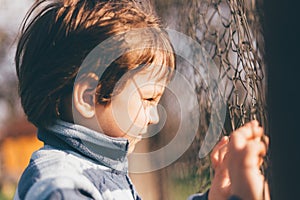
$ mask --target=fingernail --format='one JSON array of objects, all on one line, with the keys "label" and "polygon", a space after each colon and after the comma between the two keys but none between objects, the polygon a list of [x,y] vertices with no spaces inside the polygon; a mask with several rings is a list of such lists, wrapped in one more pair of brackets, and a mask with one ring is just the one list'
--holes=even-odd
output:
[{"label": "fingernail", "polygon": [[252,125],[257,126],[259,125],[259,122],[256,120],[252,120],[251,123]]},{"label": "fingernail", "polygon": [[229,137],[228,136],[224,136],[224,141],[228,141],[229,139]]}]

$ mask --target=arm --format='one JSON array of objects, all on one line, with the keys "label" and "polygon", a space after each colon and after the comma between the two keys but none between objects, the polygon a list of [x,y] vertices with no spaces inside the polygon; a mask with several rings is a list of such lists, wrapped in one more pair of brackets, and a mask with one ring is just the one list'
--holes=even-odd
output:
[{"label": "arm", "polygon": [[79,178],[79,177],[60,176],[60,177],[47,178],[38,181],[33,184],[28,191],[25,196],[19,199],[32,200],[59,200],[72,199],[77,200],[81,199],[85,200],[96,199],[103,200],[102,196],[92,183],[84,177]]},{"label": "arm", "polygon": [[91,200],[93,199],[91,195],[84,191],[79,189],[57,189],[53,191],[48,195],[48,196],[43,199],[46,200],[65,200],[69,199],[76,200]]}]

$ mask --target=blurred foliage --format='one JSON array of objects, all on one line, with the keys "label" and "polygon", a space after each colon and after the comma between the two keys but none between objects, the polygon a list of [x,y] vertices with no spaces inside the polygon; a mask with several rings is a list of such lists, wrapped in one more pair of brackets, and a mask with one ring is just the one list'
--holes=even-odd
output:
[{"label": "blurred foliage", "polygon": [[198,192],[204,192],[208,190],[210,186],[211,185],[207,184],[210,180],[210,175],[209,177],[210,171],[204,171],[209,169],[207,168],[200,173],[202,173],[201,177],[200,175],[196,173],[192,173],[184,177],[180,178],[173,177],[168,185],[169,189],[168,187],[169,195],[168,193],[169,199],[176,200],[183,200],[185,199],[192,194],[194,194]]},{"label": "blurred foliage", "polygon": [[[0,27],[0,48],[1,46],[0,51],[0,64],[2,63],[5,57],[7,52],[7,48],[11,40],[11,39],[8,33],[5,31]],[[3,66],[1,65],[0,65],[1,68]]]},{"label": "blurred foliage", "polygon": [[13,197],[9,197],[5,195],[0,191],[0,200],[11,200],[12,198]]}]

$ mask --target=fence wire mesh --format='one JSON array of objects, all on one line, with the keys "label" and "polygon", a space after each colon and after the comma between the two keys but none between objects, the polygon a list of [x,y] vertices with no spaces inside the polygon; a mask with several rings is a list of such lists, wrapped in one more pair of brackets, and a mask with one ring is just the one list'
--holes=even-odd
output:
[{"label": "fence wire mesh", "polygon": [[[175,0],[163,1],[156,0],[154,3],[157,9],[158,14],[164,18],[172,27],[196,40],[209,54],[218,67],[219,72],[219,76],[225,84],[224,90],[220,91],[226,100],[227,106],[227,114],[222,135],[228,135],[234,130],[253,119],[257,119],[264,128],[266,133],[268,132],[267,127],[266,96],[265,84],[266,82],[264,56],[264,43],[262,26],[263,14],[263,0],[188,0],[183,1]],[[193,162],[203,167],[197,171],[204,172],[207,168],[207,161],[198,161],[191,157],[191,151],[195,152],[199,147],[204,138],[203,134],[208,129],[210,115],[212,114],[210,109],[211,101],[208,94],[209,90],[203,81],[198,77],[195,84],[200,106],[200,114],[201,112],[199,133],[196,138],[196,142],[185,156]],[[169,13],[164,9],[169,7]],[[199,76],[195,70],[194,76]],[[265,163],[264,171],[268,168]]]},{"label": "fence wire mesh", "polygon": [[[219,68],[219,76],[224,80],[225,86],[223,94],[227,101],[230,120],[230,129],[224,129],[224,135],[253,119],[257,119],[263,127],[266,127],[265,87],[265,65],[263,61],[263,46],[264,48],[260,18],[261,14],[257,8],[262,5],[260,1],[251,0],[247,1],[241,0],[221,0],[217,1],[213,0],[209,1],[203,0],[201,1],[189,1],[189,5],[186,9],[190,11],[188,16],[187,23],[183,20],[180,21],[182,29],[180,29],[201,44],[210,55]],[[203,108],[208,112],[209,99],[202,100],[206,95],[200,95],[208,90],[203,83],[199,83],[197,90]],[[201,119],[201,124],[205,121]]]}]

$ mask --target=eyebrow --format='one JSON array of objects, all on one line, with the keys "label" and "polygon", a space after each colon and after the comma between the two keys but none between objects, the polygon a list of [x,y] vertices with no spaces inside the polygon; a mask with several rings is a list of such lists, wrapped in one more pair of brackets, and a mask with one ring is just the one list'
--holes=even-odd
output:
[{"label": "eyebrow", "polygon": [[[145,96],[152,96],[150,97],[154,99],[156,98],[163,95],[163,93],[161,92],[157,92],[156,88],[154,91],[153,93],[153,90],[147,89],[139,88],[135,80],[136,79],[132,79],[133,82],[138,91],[139,95],[143,98],[145,98]],[[157,87],[153,87],[155,88]]]},{"label": "eyebrow", "polygon": [[147,96],[151,96],[152,98],[156,98],[160,96],[162,96],[163,93],[161,92],[157,92],[157,90],[153,90],[155,91],[148,89],[144,89],[143,91],[143,88],[138,88],[139,92],[140,90],[139,94],[140,93],[142,97]]},{"label": "eyebrow", "polygon": [[144,95],[142,96],[144,99],[144,96],[151,96],[151,98],[155,99],[160,96],[162,96],[162,93],[160,92],[158,93],[150,93],[152,94],[148,93],[144,93]]}]

